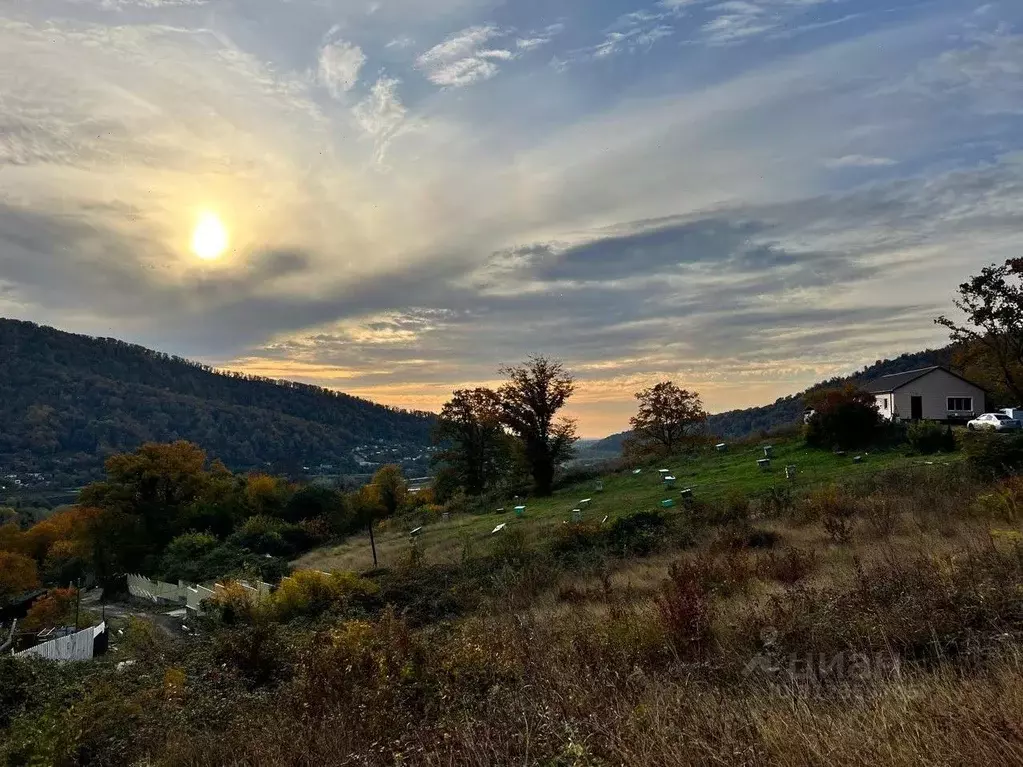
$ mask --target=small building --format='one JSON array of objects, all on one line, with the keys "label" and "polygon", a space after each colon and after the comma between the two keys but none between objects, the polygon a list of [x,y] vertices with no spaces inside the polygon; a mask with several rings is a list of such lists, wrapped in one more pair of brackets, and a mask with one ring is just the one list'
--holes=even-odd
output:
[{"label": "small building", "polygon": [[925,420],[952,422],[969,420],[985,412],[986,394],[983,388],[939,365],[881,377],[861,387],[875,396],[879,411],[885,419],[894,421]]}]

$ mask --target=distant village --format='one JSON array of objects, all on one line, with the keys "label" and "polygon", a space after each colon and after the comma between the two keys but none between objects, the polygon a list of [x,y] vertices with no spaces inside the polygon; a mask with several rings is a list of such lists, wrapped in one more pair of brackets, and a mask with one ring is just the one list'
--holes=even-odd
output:
[{"label": "distant village", "polygon": [[45,475],[41,473],[8,473],[0,476],[0,490],[12,490],[48,487],[51,483],[49,478]]},{"label": "distant village", "polygon": [[[263,465],[267,473],[300,473],[313,483],[332,486],[339,483],[356,484],[366,481],[381,466],[389,464],[399,465],[407,477],[424,477],[431,472],[431,459],[437,448],[411,444],[399,444],[379,440],[358,445],[340,461],[334,462],[327,461],[294,467],[286,472],[269,462]],[[0,506],[10,502],[14,498],[31,498],[37,496],[48,496],[54,493],[68,495],[64,502],[69,502],[77,488],[64,476],[0,466]]]}]

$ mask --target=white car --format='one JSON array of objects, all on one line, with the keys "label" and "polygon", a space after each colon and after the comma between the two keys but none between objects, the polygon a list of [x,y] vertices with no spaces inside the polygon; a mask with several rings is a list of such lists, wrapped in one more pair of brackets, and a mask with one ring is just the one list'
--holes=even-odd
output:
[{"label": "white car", "polygon": [[1019,420],[1012,419],[1003,413],[988,413],[982,415],[975,419],[968,422],[967,426],[969,430],[973,431],[977,430],[1006,431],[1013,431],[1020,430],[1023,426]]}]

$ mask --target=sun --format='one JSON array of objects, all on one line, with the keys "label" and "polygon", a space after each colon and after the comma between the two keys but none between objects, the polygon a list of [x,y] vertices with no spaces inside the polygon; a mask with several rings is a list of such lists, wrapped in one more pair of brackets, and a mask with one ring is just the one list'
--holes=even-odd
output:
[{"label": "sun", "polygon": [[204,260],[214,260],[220,257],[228,247],[228,232],[216,214],[207,212],[201,215],[193,231],[191,245],[195,255]]}]

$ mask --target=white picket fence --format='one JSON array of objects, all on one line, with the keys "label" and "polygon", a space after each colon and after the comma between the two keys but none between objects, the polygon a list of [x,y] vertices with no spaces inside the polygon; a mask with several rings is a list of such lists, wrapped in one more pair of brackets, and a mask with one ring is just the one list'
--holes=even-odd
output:
[{"label": "white picket fence", "polygon": [[91,627],[70,635],[54,639],[18,653],[16,657],[28,657],[35,656],[57,661],[90,660],[93,656],[95,639],[107,630],[105,622],[97,626]]}]

